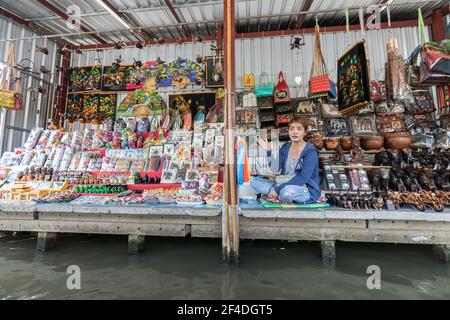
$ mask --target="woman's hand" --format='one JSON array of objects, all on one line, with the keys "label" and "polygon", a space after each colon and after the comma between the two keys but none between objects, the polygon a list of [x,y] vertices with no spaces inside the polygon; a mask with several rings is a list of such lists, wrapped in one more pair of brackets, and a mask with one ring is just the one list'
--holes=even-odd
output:
[{"label": "woman's hand", "polygon": [[278,196],[277,192],[273,189],[272,189],[270,193],[268,195],[269,198],[272,199],[276,199]]}]

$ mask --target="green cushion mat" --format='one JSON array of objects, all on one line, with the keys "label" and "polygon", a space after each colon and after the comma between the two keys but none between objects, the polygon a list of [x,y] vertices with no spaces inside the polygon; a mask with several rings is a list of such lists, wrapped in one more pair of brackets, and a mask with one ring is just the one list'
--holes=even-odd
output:
[{"label": "green cushion mat", "polygon": [[331,206],[327,203],[323,203],[303,204],[281,204],[268,202],[267,200],[261,199],[260,200],[262,204],[265,208],[272,208],[293,209],[313,209],[328,208]]}]

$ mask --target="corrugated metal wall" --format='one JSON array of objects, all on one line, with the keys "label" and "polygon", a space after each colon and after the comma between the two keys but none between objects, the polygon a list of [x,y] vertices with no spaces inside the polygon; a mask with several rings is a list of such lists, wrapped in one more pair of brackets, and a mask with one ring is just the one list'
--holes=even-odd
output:
[{"label": "corrugated metal wall", "polygon": [[[28,88],[36,88],[40,85],[45,86],[36,79],[21,74],[22,82],[23,110],[19,111],[2,110],[0,121],[0,141],[2,141],[2,148],[0,151],[10,151],[23,145],[31,129],[36,126],[43,126],[46,124],[48,100],[50,99],[50,95],[44,95],[29,91]],[[35,40],[20,41],[16,42],[16,65],[23,59],[29,59],[33,62],[35,71],[44,66],[53,72],[51,74],[41,75],[46,81],[54,82],[56,61],[59,56],[56,51],[57,47],[55,43],[49,40],[41,39]],[[0,39],[20,38],[25,37],[36,36],[33,32],[6,19],[0,17]],[[10,43],[6,42],[0,42],[0,61],[5,62],[7,59],[7,53]],[[36,46],[47,47],[49,51],[49,55],[34,52]],[[24,66],[30,66],[31,62],[25,62]]]},{"label": "corrugated metal wall", "polygon": [[[291,36],[267,38],[247,39],[237,39],[236,44],[236,64],[237,86],[240,86],[242,73],[255,73],[257,82],[260,74],[265,71],[274,81],[282,69],[290,86],[295,86],[294,77],[301,76],[306,82],[309,78],[311,68],[314,37],[313,33],[304,36],[306,45],[300,50],[290,50]],[[72,60],[72,66],[84,66],[99,63],[98,56],[101,64],[110,64],[121,55],[125,64],[133,63],[133,57],[143,61],[155,60],[158,56],[167,61],[173,61],[179,56],[185,58],[195,60],[197,55],[205,56],[211,54],[210,43],[189,43],[180,45],[165,45],[153,47],[147,47],[142,50],[131,48],[119,50],[106,50],[98,54],[94,51],[85,52],[81,55],[74,54]],[[336,79],[336,61],[346,50],[350,45],[363,38],[360,32],[352,31],[348,35],[344,32],[322,34],[322,47],[325,59],[332,77]],[[366,40],[368,44],[370,61],[371,77],[379,79],[383,78],[384,65],[386,61],[386,44],[389,34],[389,30],[375,30],[366,32]],[[418,42],[417,28],[410,27],[391,30],[399,42],[400,51],[405,58],[412,52]]]}]

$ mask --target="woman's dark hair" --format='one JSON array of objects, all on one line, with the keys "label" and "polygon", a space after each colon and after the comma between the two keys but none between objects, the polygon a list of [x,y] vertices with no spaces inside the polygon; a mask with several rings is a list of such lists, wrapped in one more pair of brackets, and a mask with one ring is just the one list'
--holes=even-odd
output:
[{"label": "woman's dark hair", "polygon": [[306,132],[308,131],[309,123],[308,119],[302,118],[295,118],[291,120],[288,125],[288,127],[289,129],[291,125],[295,123],[302,125]]}]

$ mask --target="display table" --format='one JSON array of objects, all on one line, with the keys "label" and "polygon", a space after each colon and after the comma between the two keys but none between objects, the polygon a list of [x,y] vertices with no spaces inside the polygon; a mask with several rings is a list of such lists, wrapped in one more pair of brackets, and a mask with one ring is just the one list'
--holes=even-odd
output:
[{"label": "display table", "polygon": [[[406,209],[395,211],[384,211],[369,210],[363,211],[329,208],[313,210],[240,209],[240,239],[262,239],[300,241],[322,241],[323,256],[335,257],[334,246],[335,241],[423,244],[432,244],[445,249],[445,245],[450,243],[450,209],[440,214],[433,211],[420,212]],[[153,205],[119,206],[104,206],[61,204],[0,204],[0,231],[23,231],[40,232],[45,242],[45,234],[70,233],[105,234],[130,235],[130,239],[141,239],[145,236],[183,237],[222,238],[222,220],[220,207],[192,207]],[[450,255],[443,255],[447,260]]]}]

